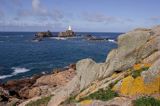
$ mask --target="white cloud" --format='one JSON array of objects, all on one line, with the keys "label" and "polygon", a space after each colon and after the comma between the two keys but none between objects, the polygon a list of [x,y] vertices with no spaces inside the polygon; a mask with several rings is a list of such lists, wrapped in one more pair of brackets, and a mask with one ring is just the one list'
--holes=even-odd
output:
[{"label": "white cloud", "polygon": [[40,15],[47,14],[48,14],[48,10],[44,8],[41,4],[40,0],[32,0],[32,8],[34,12]]},{"label": "white cloud", "polygon": [[83,15],[84,19],[90,22],[103,22],[108,23],[117,21],[117,18],[116,17],[108,16],[104,14],[98,13],[84,13]]},{"label": "white cloud", "polygon": [[160,16],[153,16],[155,17],[151,17],[150,20],[153,21],[160,21]]}]

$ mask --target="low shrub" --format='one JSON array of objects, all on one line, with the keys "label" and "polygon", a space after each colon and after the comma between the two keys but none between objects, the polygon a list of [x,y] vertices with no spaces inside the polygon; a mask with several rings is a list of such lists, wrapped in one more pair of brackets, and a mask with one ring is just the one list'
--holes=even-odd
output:
[{"label": "low shrub", "polygon": [[36,101],[32,101],[25,106],[47,106],[47,105],[51,98],[51,96],[47,96],[49,97],[44,97],[40,99],[39,99]]},{"label": "low shrub", "polygon": [[160,106],[160,100],[157,100],[152,97],[142,97],[140,98],[136,100],[135,100],[133,104],[135,105],[133,106]]},{"label": "low shrub", "polygon": [[91,94],[88,96],[80,100],[83,101],[81,100],[91,99],[106,101],[114,98],[115,97],[119,96],[118,95],[117,93],[113,91],[109,88],[110,89],[105,90],[101,89],[98,91],[92,94]]},{"label": "low shrub", "polygon": [[133,70],[132,73],[132,77],[137,78],[135,77],[141,76],[141,72],[146,71],[150,68],[148,67],[144,67],[138,70]]}]

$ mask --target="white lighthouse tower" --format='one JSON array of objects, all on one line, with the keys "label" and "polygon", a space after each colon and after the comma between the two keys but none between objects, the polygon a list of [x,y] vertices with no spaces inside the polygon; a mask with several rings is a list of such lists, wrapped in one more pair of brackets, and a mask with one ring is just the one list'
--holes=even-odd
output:
[{"label": "white lighthouse tower", "polygon": [[70,25],[68,28],[68,30],[70,30],[71,32],[72,29]]}]

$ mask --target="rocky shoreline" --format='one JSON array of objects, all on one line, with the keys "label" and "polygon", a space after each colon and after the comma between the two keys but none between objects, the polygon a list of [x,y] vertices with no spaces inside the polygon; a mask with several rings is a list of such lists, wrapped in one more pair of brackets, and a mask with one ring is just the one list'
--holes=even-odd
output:
[{"label": "rocky shoreline", "polygon": [[[69,66],[69,68],[64,71],[59,72],[54,71],[55,73],[39,76],[25,80],[20,80],[16,82],[11,81],[1,86],[1,96],[6,93],[10,97],[3,98],[7,102],[1,102],[2,106],[5,104],[5,106],[16,103],[20,106],[34,106],[32,105],[28,105],[38,101],[44,101],[43,97],[49,97],[49,99],[45,99],[45,103],[39,104],[42,106],[78,106],[119,106],[136,106],[135,103],[136,100],[142,97],[143,101],[148,95],[154,102],[155,100],[156,105],[160,104],[160,66],[160,26],[156,26],[151,29],[141,28],[136,29],[127,33],[123,34],[118,37],[118,48],[111,51],[108,55],[104,63],[97,63],[91,59],[84,59],[79,61],[75,64]],[[13,89],[10,93],[9,89]],[[14,95],[11,96],[12,92]]]},{"label": "rocky shoreline", "polygon": [[17,80],[10,80],[5,83],[1,84],[0,85],[0,97],[1,99],[0,106],[9,106],[13,104],[19,104],[24,101],[31,98],[38,96],[42,96],[49,95],[53,89],[54,90],[60,88],[60,87],[65,85],[68,81],[72,79],[75,74],[75,64],[71,64],[66,68],[58,69],[54,69],[53,72],[52,72],[48,74],[35,75],[29,78],[25,78]]}]

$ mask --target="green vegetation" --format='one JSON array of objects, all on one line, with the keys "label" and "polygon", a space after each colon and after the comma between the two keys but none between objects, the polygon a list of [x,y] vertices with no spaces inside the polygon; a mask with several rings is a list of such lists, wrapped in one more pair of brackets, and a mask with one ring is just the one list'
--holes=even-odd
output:
[{"label": "green vegetation", "polygon": [[112,99],[115,97],[119,96],[118,95],[117,93],[113,91],[109,88],[110,89],[105,90],[101,89],[98,91],[92,94],[91,94],[88,96],[80,100],[92,99],[106,101]]},{"label": "green vegetation", "polygon": [[142,97],[134,101],[134,106],[160,106],[160,100],[157,100],[152,97]]},{"label": "green vegetation", "polygon": [[64,104],[62,105],[67,104],[79,102],[75,100],[75,97],[77,96],[70,96],[70,98],[69,98],[62,103],[60,104]]},{"label": "green vegetation", "polygon": [[25,106],[47,106],[47,105],[51,98],[51,96],[47,96],[49,97],[44,97],[40,99],[39,99],[36,101],[32,101]]},{"label": "green vegetation", "polygon": [[143,68],[142,68],[138,70],[133,70],[132,73],[132,77],[137,78],[135,77],[141,76],[141,72],[146,71],[150,68],[149,67],[145,67]]}]

